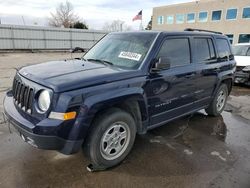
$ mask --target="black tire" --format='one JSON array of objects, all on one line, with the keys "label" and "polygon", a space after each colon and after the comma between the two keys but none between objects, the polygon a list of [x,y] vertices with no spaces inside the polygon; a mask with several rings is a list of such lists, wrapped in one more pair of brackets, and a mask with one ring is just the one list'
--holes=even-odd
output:
[{"label": "black tire", "polygon": [[[135,140],[136,132],[136,125],[134,120],[132,116],[128,113],[118,108],[112,108],[101,114],[93,121],[91,128],[83,147],[84,153],[91,163],[94,168],[99,169],[104,169],[112,167],[122,162],[132,149]],[[112,127],[117,125],[116,122],[123,123],[122,126],[126,124],[127,132],[131,131],[130,132],[130,139],[127,138],[126,144],[124,146],[122,150],[117,158],[107,160],[104,156],[102,146],[104,146],[103,139],[107,134],[115,134],[115,132],[108,133],[111,131]],[[120,144],[122,140],[118,140],[119,144]],[[112,140],[110,143],[115,144]],[[108,132],[106,131],[111,130]]]},{"label": "black tire", "polygon": [[[221,114],[225,107],[228,96],[228,88],[226,84],[221,84],[216,94],[211,103],[207,109],[205,109],[206,113],[211,116],[219,116]],[[225,100],[223,105],[220,106],[220,109],[217,105],[218,98],[220,97],[221,92],[223,92],[225,96]]]}]

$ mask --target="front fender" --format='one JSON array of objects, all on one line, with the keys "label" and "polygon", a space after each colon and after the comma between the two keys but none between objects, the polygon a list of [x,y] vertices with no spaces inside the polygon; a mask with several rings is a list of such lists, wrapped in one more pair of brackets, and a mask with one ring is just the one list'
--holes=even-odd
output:
[{"label": "front fender", "polygon": [[141,112],[143,115],[142,119],[144,120],[144,119],[148,117],[148,112],[146,106],[147,106],[147,102],[146,97],[142,88],[121,88],[114,91],[109,91],[104,93],[100,93],[96,95],[92,96],[89,97],[84,100],[84,104],[88,109],[88,115],[92,116],[93,115],[98,111],[104,109],[108,107],[111,107],[118,103],[120,103],[128,99],[132,98],[137,100],[139,104]]}]

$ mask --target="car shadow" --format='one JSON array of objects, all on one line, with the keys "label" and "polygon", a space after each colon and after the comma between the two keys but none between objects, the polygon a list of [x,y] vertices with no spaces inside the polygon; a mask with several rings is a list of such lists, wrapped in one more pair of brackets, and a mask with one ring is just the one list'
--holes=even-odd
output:
[{"label": "car shadow", "polygon": [[[101,186],[104,187],[112,187],[111,184],[118,186],[118,182],[126,181],[129,184],[126,179],[136,177],[161,177],[186,176],[194,174],[198,172],[211,172],[225,167],[225,161],[219,160],[209,154],[214,150],[218,151],[225,150],[226,147],[224,141],[227,134],[227,129],[222,116],[216,117],[210,117],[202,113],[197,113],[172,122],[150,131],[145,135],[138,135],[136,139],[134,147],[128,157],[119,165],[105,171],[90,173],[86,169],[88,162],[81,152],[75,155],[69,156],[65,156],[52,151],[31,150],[27,151],[35,155],[23,159],[24,163],[21,168],[24,184],[33,185],[38,182],[42,187],[55,186],[67,186],[83,184],[89,186],[95,184],[95,187]],[[38,154],[33,153],[38,152]]]}]

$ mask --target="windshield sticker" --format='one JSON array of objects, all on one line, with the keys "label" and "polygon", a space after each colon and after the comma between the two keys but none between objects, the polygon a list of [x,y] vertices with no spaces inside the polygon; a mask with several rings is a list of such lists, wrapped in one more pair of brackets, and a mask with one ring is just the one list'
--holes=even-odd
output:
[{"label": "windshield sticker", "polygon": [[142,55],[137,53],[129,52],[122,51],[119,55],[118,57],[120,58],[131,59],[129,60],[139,61]]}]

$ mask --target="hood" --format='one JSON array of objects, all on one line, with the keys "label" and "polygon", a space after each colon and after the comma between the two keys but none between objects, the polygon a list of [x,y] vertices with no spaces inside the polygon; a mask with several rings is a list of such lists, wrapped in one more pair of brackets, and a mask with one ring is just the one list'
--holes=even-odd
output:
[{"label": "hood", "polygon": [[247,66],[250,66],[250,56],[235,56],[235,59],[237,66],[245,66],[243,67]]},{"label": "hood", "polygon": [[111,82],[128,78],[135,77],[139,75],[139,70],[125,70],[92,62],[85,61],[79,60],[70,60],[68,61],[55,61],[39,64],[28,66],[23,68],[19,70],[19,74],[26,78],[44,86],[52,89],[56,92],[60,92],[72,90],[74,89],[86,87],[94,85],[103,84]]}]

